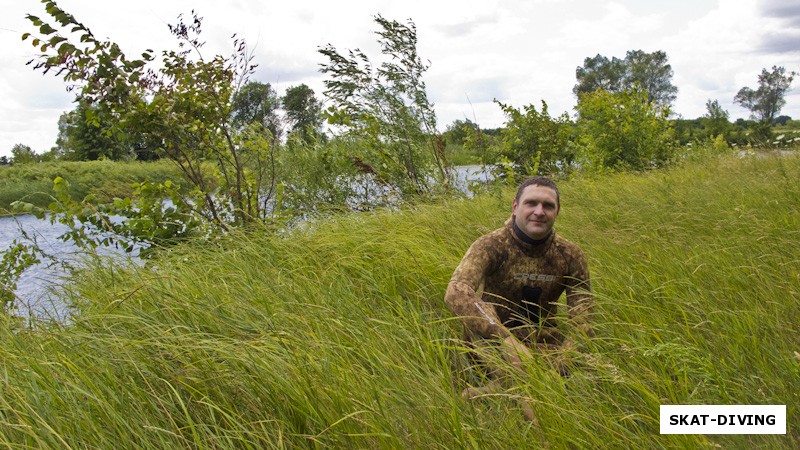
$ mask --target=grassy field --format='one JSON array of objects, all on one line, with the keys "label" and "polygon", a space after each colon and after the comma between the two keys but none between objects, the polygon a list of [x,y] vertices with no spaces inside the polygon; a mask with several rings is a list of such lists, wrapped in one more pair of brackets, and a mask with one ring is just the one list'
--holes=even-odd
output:
[{"label": "grassy field", "polygon": [[[442,304],[450,273],[474,238],[500,225],[510,212],[511,192],[385,213],[366,214],[317,221],[280,239],[256,232],[235,235],[222,245],[198,244],[178,251],[145,269],[114,266],[84,272],[69,296],[77,311],[70,324],[44,324],[16,331],[10,322],[0,327],[0,445],[10,448],[440,448],[502,449],[521,448],[800,448],[800,183],[800,157],[709,160],[666,171],[563,181],[558,232],[582,246],[589,257],[597,300],[596,339],[581,342],[572,376],[563,380],[538,358],[528,362],[515,387],[504,393],[466,402],[459,394],[465,380],[476,379],[459,342],[460,326]],[[659,404],[787,404],[787,436],[659,435]],[[532,401],[539,424],[525,422],[518,397]]]},{"label": "grassy field", "polygon": [[59,176],[65,178],[70,184],[70,188],[73,198],[80,199],[92,193],[102,199],[130,196],[133,190],[130,184],[145,181],[162,182],[168,179],[176,181],[182,179],[180,172],[168,161],[144,163],[139,162],[90,161],[75,162],[62,161],[0,167],[0,215],[9,214],[9,204],[21,199],[45,208],[51,201],[53,180]]}]

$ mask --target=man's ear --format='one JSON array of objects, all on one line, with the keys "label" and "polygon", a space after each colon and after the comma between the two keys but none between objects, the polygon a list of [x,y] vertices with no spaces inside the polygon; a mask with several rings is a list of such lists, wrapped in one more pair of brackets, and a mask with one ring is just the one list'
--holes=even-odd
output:
[{"label": "man's ear", "polygon": [[516,213],[516,209],[518,205],[518,203],[516,199],[514,199],[512,203],[512,215],[515,215]]}]

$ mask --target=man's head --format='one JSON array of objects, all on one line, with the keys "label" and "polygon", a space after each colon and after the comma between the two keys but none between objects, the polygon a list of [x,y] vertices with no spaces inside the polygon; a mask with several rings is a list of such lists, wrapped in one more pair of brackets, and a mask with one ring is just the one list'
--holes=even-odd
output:
[{"label": "man's head", "polygon": [[529,237],[533,239],[545,239],[550,233],[560,209],[560,195],[557,187],[554,182],[545,177],[537,176],[525,180],[520,186],[512,205],[515,224]]}]

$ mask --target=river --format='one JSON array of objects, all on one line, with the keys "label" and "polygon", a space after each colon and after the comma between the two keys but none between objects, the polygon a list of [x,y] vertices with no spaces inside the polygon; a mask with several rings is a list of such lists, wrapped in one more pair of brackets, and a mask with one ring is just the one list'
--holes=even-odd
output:
[{"label": "river", "polygon": [[[61,287],[67,274],[64,269],[45,263],[41,263],[25,271],[18,282],[15,292],[16,298],[16,307],[20,316],[27,317],[52,318],[63,322],[68,313]],[[0,251],[7,250],[14,240],[22,240],[24,233],[36,241],[44,252],[57,258],[78,261],[81,256],[80,250],[71,243],[61,241],[58,237],[68,230],[67,226],[60,224],[51,224],[47,221],[38,219],[32,215],[20,215],[12,217],[0,217]],[[459,189],[470,195],[469,182],[486,182],[491,176],[480,166],[457,166],[456,171],[456,182]],[[119,252],[118,255],[128,257]]]}]

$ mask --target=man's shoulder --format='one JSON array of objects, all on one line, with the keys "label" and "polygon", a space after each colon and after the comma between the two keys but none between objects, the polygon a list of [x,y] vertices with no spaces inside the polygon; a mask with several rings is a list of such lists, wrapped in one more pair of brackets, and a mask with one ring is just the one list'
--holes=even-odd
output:
[{"label": "man's shoulder", "polygon": [[505,226],[504,226],[487,233],[477,238],[472,244],[468,253],[475,255],[480,254],[487,255],[502,255],[506,253],[511,241],[509,234]]},{"label": "man's shoulder", "polygon": [[505,244],[510,241],[510,236],[508,232],[507,226],[503,226],[485,234],[476,239],[473,245],[477,244],[493,246],[501,246]]},{"label": "man's shoulder", "polygon": [[556,234],[555,237],[554,244],[562,254],[566,257],[573,259],[585,259],[585,256],[579,245],[578,245],[558,234]]}]

